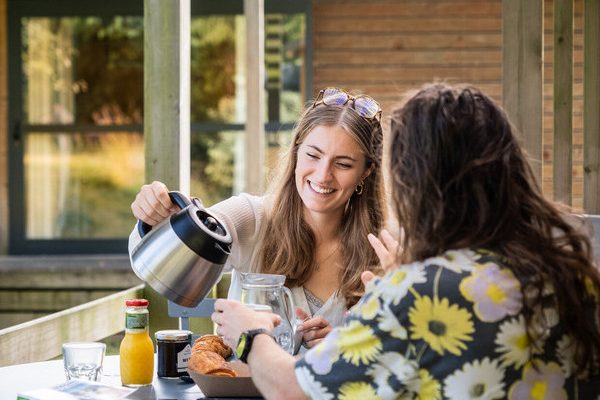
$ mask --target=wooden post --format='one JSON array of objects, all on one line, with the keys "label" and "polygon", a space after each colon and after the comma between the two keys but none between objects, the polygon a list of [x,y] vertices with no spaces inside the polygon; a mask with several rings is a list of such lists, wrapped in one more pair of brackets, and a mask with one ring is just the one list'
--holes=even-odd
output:
[{"label": "wooden post", "polygon": [[542,129],[543,75],[542,54],[543,32],[542,28],[543,12],[543,0],[524,1],[520,0],[503,0],[502,5],[503,48],[502,61],[502,82],[504,107],[516,128],[520,131],[525,149],[529,154],[535,176],[541,186],[542,172]]},{"label": "wooden post", "polygon": [[244,0],[244,10],[246,21],[246,112],[245,168],[246,182],[245,191],[258,194],[263,192],[264,187],[265,149],[264,118],[265,109],[264,101],[264,0]]},{"label": "wooden post", "polygon": [[9,228],[8,189],[9,185],[8,180],[8,122],[8,57],[7,24],[7,0],[0,0],[0,49],[6,49],[0,53],[0,166],[0,221],[4,221],[0,226],[0,254],[7,254],[8,248]]},{"label": "wooden post", "polygon": [[600,214],[600,0],[584,0],[584,211],[589,214]]},{"label": "wooden post", "polygon": [[[144,0],[144,131],[145,153],[145,182],[158,180],[165,183],[167,187],[189,193],[190,183],[190,0]],[[167,316],[167,299],[147,287],[145,294],[150,302],[150,328],[153,339],[156,330],[177,328],[177,320]]]},{"label": "wooden post", "polygon": [[553,96],[554,111],[553,148],[553,177],[554,199],[569,205],[572,203],[572,176],[573,172],[572,159],[572,139],[573,79],[573,0],[554,0],[554,64],[553,69],[554,73],[553,82],[554,87]]}]

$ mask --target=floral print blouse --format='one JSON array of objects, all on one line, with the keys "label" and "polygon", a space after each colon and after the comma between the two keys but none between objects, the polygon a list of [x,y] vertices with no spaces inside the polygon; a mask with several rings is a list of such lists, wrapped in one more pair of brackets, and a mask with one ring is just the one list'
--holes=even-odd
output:
[{"label": "floral print blouse", "polygon": [[[487,251],[453,250],[434,258],[400,267],[369,283],[365,295],[352,309],[345,324],[333,330],[320,344],[309,351],[295,364],[295,373],[303,392],[315,399],[600,399],[600,377],[591,377],[584,381],[575,378],[572,373],[572,349],[569,336],[562,334],[557,312],[552,307],[543,310],[549,328],[539,349],[529,350],[522,310],[521,283],[502,258]],[[533,351],[534,367],[529,361],[529,351]]]}]

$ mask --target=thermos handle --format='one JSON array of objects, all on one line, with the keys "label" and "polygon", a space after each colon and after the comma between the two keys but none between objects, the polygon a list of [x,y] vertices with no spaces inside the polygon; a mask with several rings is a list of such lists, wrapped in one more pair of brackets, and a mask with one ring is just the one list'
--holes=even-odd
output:
[{"label": "thermos handle", "polygon": [[[192,204],[191,200],[187,196],[181,192],[177,191],[169,191],[168,193],[171,200],[174,203],[182,209]],[[137,227],[140,237],[144,237],[147,233],[151,231],[152,226],[138,219],[137,223]]]}]

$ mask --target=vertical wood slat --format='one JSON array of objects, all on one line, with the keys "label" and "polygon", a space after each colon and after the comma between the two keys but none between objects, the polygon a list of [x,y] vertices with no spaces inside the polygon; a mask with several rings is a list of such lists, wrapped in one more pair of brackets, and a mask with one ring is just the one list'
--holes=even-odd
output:
[{"label": "vertical wood slat", "polygon": [[[0,18],[2,22],[0,24],[0,49],[4,49],[0,53],[0,221],[9,221],[9,214],[8,199],[9,195],[8,168],[8,112],[8,52],[6,49],[8,48],[7,15],[7,0],[0,0]],[[0,226],[0,254],[7,254],[9,238],[9,223],[2,223]]]},{"label": "vertical wood slat", "polygon": [[[144,132],[145,154],[145,182],[157,180],[165,183],[167,187],[189,193],[190,187],[190,9],[190,0],[144,0]],[[150,332],[152,339],[157,330],[177,328],[177,320],[168,316],[166,299],[148,286],[144,294],[150,303]]]},{"label": "vertical wood slat", "polygon": [[587,214],[600,214],[600,0],[584,0],[584,7],[584,126],[584,208]]},{"label": "vertical wood slat", "polygon": [[572,160],[572,148],[573,136],[572,131],[573,123],[572,119],[573,99],[573,0],[554,0],[554,72],[553,83],[554,87],[553,96],[554,103],[553,156],[554,199],[569,205],[572,205],[572,175],[573,171]]},{"label": "vertical wood slat", "polygon": [[144,111],[145,175],[146,181],[159,180],[165,183],[168,187],[189,193],[190,181],[190,0],[145,0],[144,5]]},{"label": "vertical wood slat", "polygon": [[534,173],[541,185],[542,171],[542,129],[543,75],[542,60],[543,38],[542,24],[543,16],[543,2],[538,0],[529,1],[513,0],[502,0],[502,34],[503,38],[502,55],[502,75],[503,101],[504,107],[513,123],[521,133],[524,146],[529,155]]},{"label": "vertical wood slat", "polygon": [[245,152],[245,166],[246,184],[245,191],[257,194],[262,193],[264,186],[265,150],[264,117],[265,112],[264,97],[264,0],[244,0],[244,10],[246,22],[246,125]]}]

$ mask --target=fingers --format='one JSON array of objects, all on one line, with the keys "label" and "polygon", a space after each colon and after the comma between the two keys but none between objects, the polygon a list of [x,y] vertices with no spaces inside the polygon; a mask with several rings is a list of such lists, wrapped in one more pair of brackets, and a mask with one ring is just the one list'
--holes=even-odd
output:
[{"label": "fingers", "polygon": [[373,272],[369,271],[364,271],[361,275],[361,280],[363,284],[363,285],[367,286],[366,285],[375,278],[375,274]]},{"label": "fingers", "polygon": [[296,307],[296,311],[295,309],[296,314],[296,318],[300,321],[304,321],[310,318],[310,315],[300,307]]},{"label": "fingers", "polygon": [[314,316],[316,317],[306,319],[301,323],[303,324],[298,325],[297,330],[300,331],[306,331],[316,329],[322,329],[328,326],[329,326],[329,322],[324,318],[320,316]]},{"label": "fingers", "polygon": [[155,181],[150,184],[142,186],[134,201],[131,205],[131,210],[136,218],[153,226],[157,224],[169,216],[179,208],[171,202],[167,187],[161,182]]},{"label": "fingers", "polygon": [[370,232],[367,237],[370,244],[375,251],[380,261],[381,262],[388,257],[388,251],[384,244],[374,235]]},{"label": "fingers", "polygon": [[304,343],[305,347],[310,349],[311,348],[315,346],[324,340],[324,338],[319,338],[317,339],[316,339],[308,341],[305,340]]},{"label": "fingers", "polygon": [[374,234],[369,234],[367,237],[371,245],[375,251],[380,261],[380,263],[385,272],[386,272],[396,265],[399,252],[399,242],[385,229],[383,229],[380,234],[380,238],[377,238]]},{"label": "fingers", "polygon": [[303,342],[305,343],[305,347],[310,348],[314,346],[324,339],[328,333],[329,334],[332,331],[333,327],[328,324],[321,328],[315,328],[307,330],[303,333]]}]

